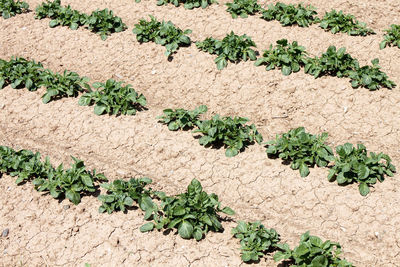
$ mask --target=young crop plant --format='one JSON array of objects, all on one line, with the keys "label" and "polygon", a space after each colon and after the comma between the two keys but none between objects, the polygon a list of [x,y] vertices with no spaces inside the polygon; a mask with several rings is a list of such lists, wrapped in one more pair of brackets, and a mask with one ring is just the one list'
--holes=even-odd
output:
[{"label": "young crop plant", "polygon": [[79,93],[85,90],[91,91],[90,87],[88,84],[89,79],[86,77],[80,77],[76,72],[70,72],[65,70],[63,74],[55,73],[50,71],[43,72],[41,78],[42,80],[41,85],[46,87],[46,93],[42,96],[42,100],[45,104],[53,100],[58,99],[65,97],[77,97]]},{"label": "young crop plant", "polygon": [[138,203],[140,207],[142,204],[151,194],[150,190],[144,188],[149,184],[152,183],[152,180],[148,178],[142,178],[136,179],[132,178],[128,181],[116,180],[110,183],[104,183],[99,185],[107,190],[107,194],[98,196],[98,199],[103,203],[99,208],[100,213],[106,212],[110,214],[115,211],[119,210],[125,213],[126,207],[131,207],[134,202]]},{"label": "young crop plant", "polygon": [[218,2],[215,0],[158,0],[157,5],[162,5],[173,4],[177,7],[182,3],[184,4],[184,8],[186,9],[190,9],[202,7],[203,9],[208,7],[210,5]]},{"label": "young crop plant", "polygon": [[353,58],[350,54],[346,53],[346,48],[341,48],[337,50],[335,46],[330,46],[325,53],[322,54],[321,57],[309,58],[305,66],[305,72],[310,74],[317,78],[321,76],[326,75],[336,76],[340,78],[343,77],[348,77],[351,72],[359,68],[359,64],[357,60]]},{"label": "young crop plant", "polygon": [[357,21],[354,16],[349,14],[345,14],[341,11],[331,10],[331,12],[326,12],[320,23],[320,27],[327,31],[331,31],[334,34],[339,32],[343,32],[353,36],[355,35],[362,36],[370,35],[376,33],[371,29],[366,27],[366,23]]},{"label": "young crop plant", "polygon": [[292,266],[317,267],[352,267],[353,265],[344,259],[342,259],[339,257],[341,253],[341,244],[328,240],[324,242],[317,236],[311,236],[308,231],[302,235],[298,246],[291,250],[287,244],[278,244],[278,246],[281,251],[276,252],[273,259],[277,262],[283,259],[292,261],[289,264]]},{"label": "young crop plant", "polygon": [[20,14],[25,13],[29,11],[29,6],[27,2],[16,0],[18,1],[10,0],[1,0],[0,3],[0,12],[3,18],[7,19],[16,15],[16,14]]},{"label": "young crop plant", "polygon": [[225,156],[230,157],[235,156],[247,146],[255,141],[259,144],[263,141],[262,135],[259,133],[254,124],[249,125],[245,125],[250,119],[239,117],[232,118],[230,117],[220,117],[219,115],[215,115],[211,120],[205,120],[197,123],[198,128],[192,132],[196,133],[200,133],[204,135],[199,140],[200,145],[207,146],[221,147],[222,146],[226,147]]},{"label": "young crop plant", "polygon": [[249,14],[250,15],[253,15],[257,13],[261,10],[261,6],[257,3],[257,0],[233,0],[233,2],[231,3],[226,3],[227,8],[227,12],[231,13],[232,18],[238,18],[239,16],[243,18],[247,18]]},{"label": "young crop plant", "polygon": [[221,208],[221,204],[216,194],[208,194],[204,192],[200,182],[194,178],[188,187],[186,192],[176,196],[163,196],[160,194],[162,204],[159,209],[154,203],[143,203],[142,207],[146,212],[145,219],[154,221],[144,224],[140,229],[141,232],[148,232],[155,228],[159,230],[163,229],[167,230],[178,229],[178,233],[182,238],[187,239],[195,238],[198,242],[210,231],[219,232],[223,230],[221,223],[221,219],[218,213],[222,212],[228,215],[233,215],[234,211],[228,207]]},{"label": "young crop plant", "polygon": [[396,47],[400,48],[400,25],[393,24],[392,23],[391,28],[384,30],[387,32],[384,36],[384,40],[380,43],[380,49],[384,49],[387,46],[398,46]]},{"label": "young crop plant", "polygon": [[293,129],[286,133],[276,136],[276,139],[267,142],[268,146],[266,151],[269,156],[278,157],[288,162],[291,162],[291,168],[295,170],[299,169],[301,177],[306,177],[309,173],[309,167],[313,167],[315,164],[320,167],[326,167],[334,158],[332,149],[324,143],[328,136],[327,132],[320,135],[315,135],[305,132],[304,126],[299,128]]},{"label": "young crop plant", "polygon": [[35,18],[37,19],[50,18],[49,26],[52,28],[58,26],[66,26],[73,30],[77,29],[85,24],[87,15],[83,14],[76,10],[74,10],[69,6],[61,6],[61,0],[56,0],[52,1],[46,0],[48,1],[44,2],[36,8],[36,14]]},{"label": "young crop plant", "polygon": [[86,16],[85,23],[89,30],[96,33],[100,35],[102,40],[106,40],[110,34],[115,33],[121,32],[127,29],[126,23],[123,23],[121,18],[117,16],[114,16],[113,11],[108,9],[104,9],[100,10],[93,11],[90,15]]},{"label": "young crop plant", "polygon": [[381,71],[379,64],[379,59],[375,58],[377,59],[371,60],[372,66],[364,66],[357,69],[349,73],[349,77],[351,80],[351,84],[353,88],[357,88],[361,86],[367,88],[372,91],[377,90],[383,87],[391,89],[397,85],[388,78],[387,74]]},{"label": "young crop plant", "polygon": [[171,21],[166,22],[164,21],[160,22],[154,17],[150,15],[150,21],[148,21],[141,19],[137,25],[136,23],[132,33],[136,34],[137,40],[141,43],[146,43],[151,41],[166,47],[165,55],[169,57],[179,49],[179,47],[190,46],[191,42],[190,38],[186,35],[192,32],[190,29],[183,31],[175,26]]},{"label": "young crop plant", "polygon": [[168,130],[175,131],[179,129],[191,129],[199,123],[199,115],[207,112],[207,106],[201,105],[193,110],[177,109],[173,110],[171,109],[167,109],[163,110],[164,115],[156,117],[163,123],[168,125]]},{"label": "young crop plant", "polygon": [[95,182],[106,181],[108,180],[103,174],[97,173],[95,169],[91,172],[87,170],[83,161],[71,156],[74,162],[69,169],[64,170],[62,163],[56,169],[52,168],[48,170],[47,177],[43,178],[37,178],[32,181],[37,191],[42,192],[49,192],[53,198],[58,199],[66,197],[74,204],[76,205],[80,203],[82,195],[93,194],[97,189]]},{"label": "young crop plant", "polygon": [[122,85],[123,82],[118,82],[112,79],[110,79],[103,83],[98,82],[93,84],[93,87],[98,90],[94,91],[90,90],[89,92],[83,94],[79,100],[79,105],[83,106],[92,105],[94,104],[94,113],[97,115],[101,115],[105,113],[115,115],[135,115],[137,111],[143,109],[146,105],[146,98],[141,94],[139,95],[130,84],[123,86]]},{"label": "young crop plant", "polygon": [[309,27],[311,24],[319,22],[319,18],[316,17],[317,13],[314,7],[310,5],[306,6],[299,4],[297,6],[290,4],[289,5],[279,2],[274,5],[270,4],[267,9],[262,11],[262,18],[268,21],[275,20],[279,21],[282,25],[286,26],[297,25],[301,27]]},{"label": "young crop plant", "polygon": [[26,88],[30,91],[36,91],[41,85],[41,75],[44,69],[41,63],[33,61],[29,61],[24,58],[13,58],[9,61],[0,60],[0,89],[1,89],[8,85],[15,89],[18,88]]},{"label": "young crop plant", "polygon": [[241,249],[241,257],[244,262],[256,262],[267,253],[277,249],[277,246],[280,241],[280,237],[278,233],[273,229],[268,229],[263,226],[260,221],[254,222],[249,222],[239,221],[237,227],[232,229],[232,233],[234,237],[240,239]]},{"label": "young crop plant", "polygon": [[280,68],[282,72],[285,76],[289,75],[293,72],[298,72],[302,66],[304,66],[308,61],[307,52],[305,51],[305,47],[301,46],[295,41],[291,44],[285,39],[277,40],[277,44],[275,48],[273,48],[271,43],[269,50],[264,50],[262,57],[255,62],[255,66],[266,65],[266,71],[268,71],[276,68],[274,67]]},{"label": "young crop plant", "polygon": [[228,61],[236,63],[241,60],[246,61],[249,59],[253,61],[257,59],[256,56],[256,52],[250,47],[256,47],[256,45],[250,37],[246,35],[238,36],[233,31],[221,40],[217,40],[210,37],[201,42],[196,42],[196,47],[202,51],[207,52],[211,54],[216,54],[218,57],[214,60],[217,66],[217,70],[221,70],[227,66]]},{"label": "young crop plant", "polygon": [[391,163],[391,159],[388,155],[381,153],[378,154],[371,152],[367,156],[367,151],[365,145],[359,144],[355,147],[349,143],[344,144],[344,145],[336,147],[336,151],[338,155],[334,160],[334,165],[330,170],[328,176],[328,181],[337,181],[339,185],[346,185],[355,182],[359,183],[359,191],[362,196],[366,196],[370,192],[369,187],[379,181],[383,183],[385,174],[391,177],[396,170],[395,166]]}]

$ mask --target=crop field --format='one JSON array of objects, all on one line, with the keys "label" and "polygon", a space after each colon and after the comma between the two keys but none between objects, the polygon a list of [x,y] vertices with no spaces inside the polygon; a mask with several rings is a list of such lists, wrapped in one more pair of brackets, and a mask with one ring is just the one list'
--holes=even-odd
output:
[{"label": "crop field", "polygon": [[398,0],[323,1],[201,0],[102,0],[84,1],[0,0],[0,192],[0,266],[327,266],[400,267],[400,5]]}]

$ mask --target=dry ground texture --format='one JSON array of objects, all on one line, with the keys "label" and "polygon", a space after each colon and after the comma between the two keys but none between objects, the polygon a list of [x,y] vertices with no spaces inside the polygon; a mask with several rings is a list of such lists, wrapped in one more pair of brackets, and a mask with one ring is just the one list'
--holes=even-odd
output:
[{"label": "dry ground texture", "polygon": [[[286,77],[278,70],[266,72],[264,67],[254,67],[252,61],[229,65],[222,71],[217,70],[212,55],[198,51],[194,44],[187,48],[181,48],[170,63],[164,55],[165,48],[153,43],[140,45],[131,31],[135,23],[151,14],[160,19],[170,20],[181,29],[193,29],[191,37],[194,42],[212,36],[220,39],[232,30],[237,34],[246,34],[252,37],[260,51],[281,38],[299,42],[313,55],[319,55],[330,45],[343,47],[363,65],[378,56],[382,69],[400,86],[400,50],[394,47],[378,50],[384,31],[391,23],[399,23],[400,5],[398,0],[326,1],[304,1],[317,7],[320,14],[333,8],[351,13],[374,29],[378,34],[365,37],[352,37],[345,34],[331,34],[314,25],[309,28],[283,27],[276,21],[268,22],[256,16],[245,19],[232,19],[222,0],[206,9],[187,10],[172,6],[156,6],[156,0],[142,0],[141,4],[130,0],[101,0],[85,1],[72,0],[61,2],[84,12],[105,8],[112,9],[130,28],[103,41],[99,36],[84,29],[73,31],[66,27],[49,28],[47,20],[34,20],[34,11],[5,20],[0,17],[0,58],[7,59],[14,55],[41,61],[45,67],[59,72],[68,69],[91,78],[91,82],[112,78],[125,81],[147,97],[149,109],[134,116],[96,116],[91,108],[78,106],[77,99],[64,99],[44,105],[40,100],[43,89],[34,93],[24,90],[14,90],[8,86],[0,92],[0,144],[19,149],[30,149],[49,156],[54,164],[71,162],[70,154],[84,160],[89,167],[103,172],[111,179],[147,176],[153,179],[155,188],[174,194],[182,193],[193,178],[199,179],[208,193],[216,192],[223,203],[236,211],[235,220],[260,221],[267,227],[275,228],[292,247],[298,243],[300,235],[309,229],[311,234],[342,243],[345,258],[359,266],[400,266],[400,184],[399,173],[374,187],[367,197],[360,196],[357,185],[342,187],[327,181],[327,169],[314,168],[308,177],[304,178],[277,159],[268,159],[264,147],[255,144],[234,158],[225,158],[224,151],[201,147],[189,131],[172,132],[155,119],[166,107],[191,109],[201,104],[208,104],[208,116],[215,114],[249,117],[267,140],[294,127],[303,126],[311,133],[329,132],[329,145],[334,146],[348,142],[365,144],[369,150],[389,154],[399,169],[400,165],[400,88],[371,92],[366,89],[352,89],[348,79],[329,77],[315,79],[301,71]],[[164,236],[161,232],[140,233],[139,228],[144,222],[141,210],[132,210],[127,213],[99,214],[97,198],[85,197],[77,207],[65,200],[61,202],[36,192],[31,184],[16,186],[12,178],[4,176],[0,181],[0,230],[9,228],[8,238],[0,238],[0,263],[5,266],[83,266],[85,262],[95,266],[242,266],[238,240],[232,238],[230,232],[235,222],[224,222],[225,233],[209,233],[203,241],[184,240],[173,233]],[[270,255],[260,261],[259,266],[276,266]],[[28,0],[32,10],[42,1]]]}]

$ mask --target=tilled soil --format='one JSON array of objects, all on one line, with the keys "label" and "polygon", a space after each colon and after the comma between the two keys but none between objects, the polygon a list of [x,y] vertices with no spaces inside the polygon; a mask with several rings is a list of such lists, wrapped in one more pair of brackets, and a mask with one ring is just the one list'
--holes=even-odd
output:
[{"label": "tilled soil", "polygon": [[[63,99],[44,105],[41,101],[42,89],[37,92],[7,88],[0,91],[0,145],[34,150],[50,157],[54,165],[61,163],[69,164],[73,155],[85,161],[88,167],[103,172],[111,179],[147,176],[153,179],[155,188],[174,194],[182,193],[193,178],[199,179],[208,193],[217,192],[221,201],[235,210],[234,221],[223,222],[224,233],[209,233],[203,241],[184,240],[173,233],[152,232],[146,234],[140,233],[139,228],[143,223],[143,212],[133,209],[126,213],[98,214],[99,201],[92,197],[84,197],[78,207],[66,200],[60,202],[36,192],[31,184],[16,186],[13,179],[5,174],[0,181],[0,230],[9,229],[8,237],[0,237],[0,263],[4,266],[82,266],[86,263],[96,266],[242,266],[238,240],[232,238],[230,232],[238,220],[261,220],[266,227],[276,229],[284,242],[294,247],[299,241],[300,235],[306,231],[342,244],[345,259],[359,266],[400,266],[400,183],[398,174],[373,188],[367,198],[359,195],[357,185],[342,187],[327,181],[327,169],[313,168],[306,179],[277,159],[267,159],[264,147],[254,144],[234,158],[226,158],[223,149],[203,148],[190,131],[171,132],[155,118],[166,108],[192,109],[204,103],[210,109],[205,118],[214,114],[249,117],[267,140],[294,127],[303,126],[311,133],[329,132],[329,145],[335,146],[347,142],[365,144],[369,150],[389,154],[396,166],[400,166],[400,87],[372,92],[362,88],[352,89],[349,80],[330,77],[315,79],[301,71],[286,77],[278,70],[266,72],[264,67],[254,67],[253,62],[229,63],[226,69],[217,71],[212,55],[198,51],[193,43],[189,48],[181,48],[170,62],[164,55],[165,48],[153,43],[139,44],[131,31],[135,23],[151,14],[160,19],[170,20],[181,29],[192,29],[191,39],[195,41],[209,37],[222,38],[232,30],[237,34],[246,34],[252,37],[260,52],[282,37],[303,44],[311,55],[319,55],[331,45],[344,48],[363,65],[378,57],[382,68],[394,82],[400,85],[400,50],[394,47],[378,50],[385,28],[394,23],[399,23],[400,5],[397,1],[306,1],[317,7],[320,14],[333,8],[352,13],[378,33],[367,37],[352,37],[345,34],[331,34],[314,25],[309,28],[283,27],[276,21],[267,22],[256,16],[245,19],[232,19],[222,0],[206,9],[186,10],[182,7],[156,6],[156,0],[128,1],[62,1],[83,12],[90,12],[96,9],[109,8],[127,24],[129,29],[124,32],[111,35],[106,41],[85,29],[71,30],[65,27],[49,28],[47,19],[34,20],[34,11],[5,20],[0,17],[0,58],[8,59],[12,56],[20,56],[42,62],[46,68],[61,72],[65,69],[90,77],[92,82],[112,78],[130,83],[148,99],[148,109],[133,116],[95,116],[92,107],[80,107],[77,99]],[[270,255],[260,261],[259,266],[276,266]],[[29,4],[33,10],[41,1],[30,0]]]}]

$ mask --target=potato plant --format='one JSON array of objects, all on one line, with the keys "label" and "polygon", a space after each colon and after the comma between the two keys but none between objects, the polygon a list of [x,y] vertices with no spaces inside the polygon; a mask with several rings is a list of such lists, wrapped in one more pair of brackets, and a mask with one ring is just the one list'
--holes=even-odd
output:
[{"label": "potato plant", "polygon": [[366,196],[370,192],[369,187],[377,182],[384,182],[384,175],[393,176],[396,170],[395,166],[391,163],[391,159],[388,155],[381,153],[378,154],[370,152],[368,157],[366,147],[360,143],[355,147],[349,143],[344,144],[344,145],[336,147],[336,151],[338,155],[334,160],[334,165],[330,170],[327,178],[331,181],[336,180],[340,186],[356,182],[359,183],[359,191],[362,196]]},{"label": "potato plant", "polygon": [[278,233],[273,229],[268,229],[263,226],[260,221],[247,223],[243,221],[239,221],[237,226],[233,228],[231,232],[235,238],[240,239],[241,249],[241,257],[244,262],[256,262],[267,253],[277,249],[277,246],[280,241],[280,237]]},{"label": "potato plant", "polygon": [[376,33],[371,29],[366,27],[366,23],[357,21],[353,15],[349,14],[345,14],[341,11],[331,10],[330,12],[326,12],[324,16],[320,22],[320,27],[326,31],[330,31],[335,34],[335,33],[342,32],[346,33],[349,35],[355,35],[364,36]]},{"label": "potato plant", "polygon": [[10,0],[1,0],[0,3],[0,12],[3,18],[7,19],[16,15],[19,14],[25,13],[29,11],[29,5],[25,1],[21,1],[17,0],[18,1]]},{"label": "potato plant", "polygon": [[261,6],[257,3],[257,0],[233,0],[233,2],[227,3],[226,4],[227,8],[227,12],[231,13],[232,18],[238,18],[239,16],[243,18],[247,18],[249,14],[250,15],[253,15],[257,13],[261,10]]},{"label": "potato plant", "polygon": [[250,37],[246,35],[238,36],[233,31],[221,40],[218,40],[211,37],[206,38],[205,40],[200,42],[196,42],[196,47],[202,51],[217,55],[217,58],[214,60],[217,66],[217,70],[221,70],[226,67],[229,61],[236,63],[242,60],[247,61],[248,59],[252,60],[256,60],[256,51],[250,47],[256,47],[256,45]]},{"label": "potato plant", "polygon": [[262,18],[268,21],[275,20],[279,21],[283,26],[297,25],[301,27],[309,27],[311,24],[319,22],[319,18],[316,17],[317,13],[314,7],[310,5],[306,6],[299,4],[296,6],[292,4],[286,4],[279,2],[274,5],[270,4],[267,9],[262,11]]},{"label": "potato plant", "polygon": [[275,67],[279,68],[285,76],[289,75],[293,72],[298,72],[302,66],[304,66],[307,62],[307,52],[305,51],[305,47],[301,46],[295,41],[291,44],[285,39],[277,40],[277,44],[275,48],[273,48],[271,43],[269,50],[264,50],[262,57],[255,62],[255,66],[266,65],[266,71],[270,70],[275,69]]},{"label": "potato plant", "polygon": [[146,99],[143,94],[138,94],[130,84],[123,86],[122,85],[123,82],[118,82],[112,79],[110,79],[103,83],[98,82],[93,84],[92,86],[98,90],[88,92],[83,94],[79,100],[78,104],[82,106],[93,105],[94,103],[94,113],[97,115],[101,115],[105,113],[112,115],[135,115],[137,111],[143,109],[146,105]]},{"label": "potato plant", "polygon": [[400,25],[398,24],[392,24],[389,29],[387,29],[385,30],[386,34],[384,35],[384,39],[380,44],[380,49],[384,49],[387,46],[398,46],[396,47],[400,48]]},{"label": "potato plant", "polygon": [[299,127],[281,135],[277,135],[275,140],[267,141],[268,146],[266,151],[269,157],[278,157],[286,161],[291,163],[291,168],[295,170],[299,169],[301,177],[306,177],[309,173],[309,167],[313,167],[315,164],[320,167],[326,167],[334,158],[332,148],[325,144],[325,142],[328,137],[328,133],[323,133],[320,135],[313,135],[306,132],[304,127]]},{"label": "potato plant", "polygon": [[114,16],[113,11],[108,9],[99,10],[93,11],[90,15],[86,16],[85,24],[89,30],[100,35],[102,40],[106,40],[110,34],[115,33],[121,32],[127,29],[126,23],[123,23],[121,18],[117,16]]},{"label": "potato plant", "polygon": [[158,230],[164,229],[168,230],[177,229],[180,236],[185,239],[189,239],[194,238],[198,241],[202,239],[209,231],[219,232],[223,230],[221,223],[221,219],[218,213],[222,212],[228,215],[233,215],[234,211],[228,207],[221,208],[221,204],[216,194],[208,194],[204,192],[200,182],[194,178],[187,188],[187,192],[174,196],[159,195],[161,199],[161,204],[159,208],[154,202],[143,203],[142,209],[146,211],[145,220],[152,220],[152,222],[146,223],[140,228],[141,232],[145,232],[152,231],[154,228]]},{"label": "potato plant", "polygon": [[201,7],[202,9],[206,8],[210,5],[218,2],[215,0],[158,0],[157,5],[161,6],[162,5],[173,4],[177,7],[182,3],[184,4],[184,8],[187,9],[192,9]]},{"label": "potato plant", "polygon": [[190,29],[183,31],[175,26],[171,21],[165,22],[166,21],[159,22],[154,16],[150,16],[150,21],[148,21],[141,19],[137,25],[136,23],[132,33],[136,34],[137,40],[141,43],[154,42],[163,46],[165,46],[166,50],[165,54],[168,58],[180,48],[178,47],[189,46],[191,43],[191,39],[186,35],[191,33]]},{"label": "potato plant", "polygon": [[157,117],[161,122],[168,125],[168,130],[175,131],[179,129],[190,129],[196,126],[199,121],[199,115],[207,112],[207,106],[202,105],[192,110],[178,109],[172,110],[174,109],[166,109],[163,111],[164,115]]}]

